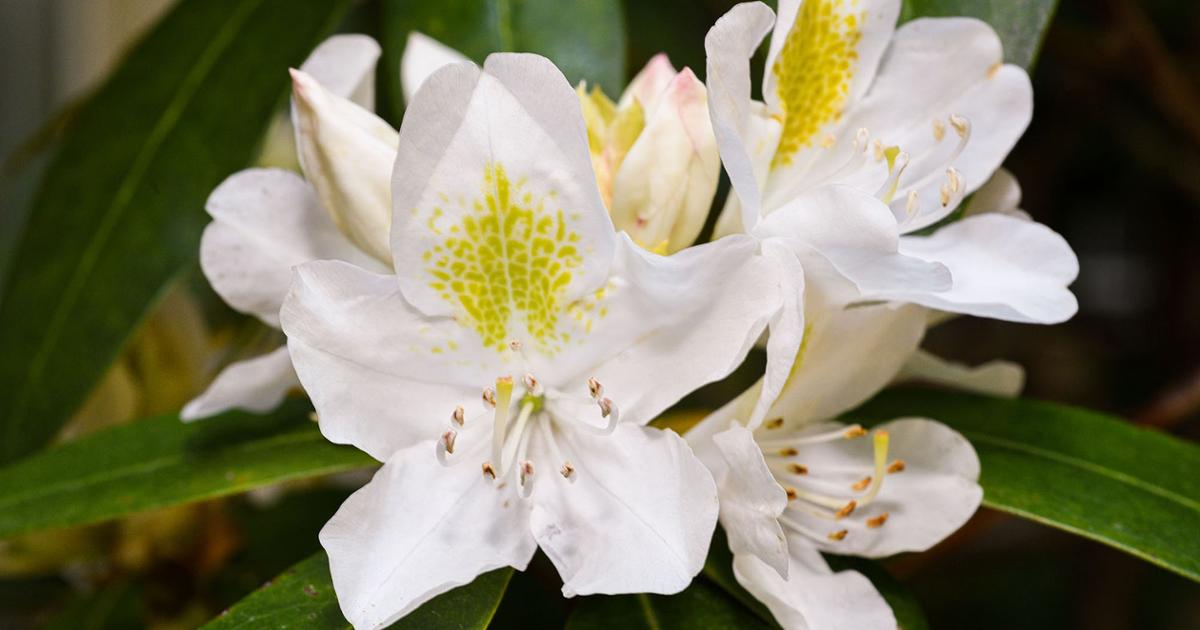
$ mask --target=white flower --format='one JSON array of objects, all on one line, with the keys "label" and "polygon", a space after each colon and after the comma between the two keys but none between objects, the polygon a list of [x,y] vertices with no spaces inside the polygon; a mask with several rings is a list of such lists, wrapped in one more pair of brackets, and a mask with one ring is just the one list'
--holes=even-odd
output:
[{"label": "white flower", "polygon": [[914,355],[927,325],[923,309],[912,305],[876,304],[846,309],[831,307],[827,293],[810,284],[806,304],[806,333],[794,369],[763,423],[753,430],[742,425],[759,396],[759,384],[703,421],[686,436],[717,479],[721,504],[720,517],[734,555],[734,571],[739,583],[766,604],[784,628],[839,627],[893,629],[897,624],[884,600],[864,577],[854,572],[832,573],[818,552],[880,557],[928,548],[961,526],[977,508],[983,494],[977,484],[979,462],[969,443],[956,432],[928,419],[906,418],[887,423],[872,431],[831,421],[840,414],[860,404],[892,380],[903,364]]},{"label": "white flower", "polygon": [[[779,19],[762,3],[739,4],[717,22],[706,37],[710,110],[722,157],[734,188],[718,225],[718,234],[743,231],[793,252],[807,280],[838,287],[838,276],[851,282],[829,297],[843,305],[891,300],[935,309],[1022,322],[1055,323],[1075,313],[1077,301],[1066,287],[1078,273],[1077,258],[1062,238],[1047,228],[1007,212],[973,213],[924,237],[914,232],[941,220],[993,172],[1029,122],[1032,90],[1022,69],[1003,64],[999,40],[987,24],[971,19],[916,20],[894,30],[900,0],[783,0]],[[772,325],[761,400],[746,420],[755,428],[782,385],[801,341],[799,300],[790,300]],[[761,103],[750,99],[749,59],[774,24]]]},{"label": "white flower", "polygon": [[[715,195],[720,173],[720,161],[708,109],[706,88],[688,68],[677,72],[665,54],[658,54],[638,73],[615,104],[597,87],[588,88],[583,82],[577,88],[587,129],[593,165],[601,196],[617,230],[626,231],[638,244],[657,253],[674,253],[692,244],[701,231]],[[466,59],[459,53],[415,31],[410,34],[402,60],[403,91],[409,99],[426,77],[442,65]]]},{"label": "white flower", "polygon": [[320,261],[301,265],[280,315],[297,372],[317,408],[321,430],[333,442],[353,444],[386,463],[370,483],[350,498],[321,532],[342,610],[358,629],[386,626],[432,597],[498,566],[524,567],[540,545],[561,573],[564,594],[674,592],[684,588],[703,563],[717,511],[715,486],[703,465],[678,435],[641,426],[686,393],[727,374],[740,362],[778,304],[778,279],[751,237],[734,237],[660,258],[615,232],[596,189],[578,97],[551,62],[531,54],[496,54],[481,68],[465,63],[443,67],[426,80],[406,111],[393,178],[393,275],[374,273],[344,262]]},{"label": "white flower", "polygon": [[[248,169],[230,176],[210,194],[205,207],[214,220],[204,231],[200,255],[202,269],[217,293],[233,308],[255,316],[274,329],[279,327],[278,311],[289,286],[292,265],[316,259],[339,259],[380,270],[389,268],[388,233],[390,218],[389,185],[397,133],[367,109],[372,106],[375,64],[381,50],[373,40],[363,35],[338,35],[322,43],[293,75],[295,90],[292,112],[299,154],[307,180],[291,172],[277,169]],[[265,355],[233,363],[220,373],[207,390],[183,408],[182,418],[191,421],[235,408],[264,412],[276,406],[289,389],[299,386],[285,345]]]}]

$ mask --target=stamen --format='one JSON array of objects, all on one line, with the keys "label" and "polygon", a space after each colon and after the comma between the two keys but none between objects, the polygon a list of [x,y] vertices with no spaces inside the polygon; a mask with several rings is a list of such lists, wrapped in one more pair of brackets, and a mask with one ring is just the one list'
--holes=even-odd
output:
[{"label": "stamen", "polygon": [[820,142],[820,146],[825,149],[828,149],[832,147],[836,144],[836,136],[830,133],[824,136]]},{"label": "stamen", "polygon": [[837,511],[834,515],[836,519],[841,519],[846,517],[853,513],[857,507],[857,501],[851,500],[843,507]]},{"label": "stamen", "polygon": [[906,467],[904,460],[897,459],[888,466],[887,471],[890,474],[898,473],[904,471]]},{"label": "stamen", "polygon": [[519,352],[522,347],[522,343],[518,340],[512,340],[509,344],[510,349],[515,352]]},{"label": "stamen", "polygon": [[522,486],[525,486],[532,477],[534,473],[534,466],[532,462],[528,460],[521,461],[519,472],[519,481]]},{"label": "stamen", "polygon": [[600,408],[602,417],[605,418],[609,417],[613,410],[613,402],[608,398],[604,398],[597,401]]},{"label": "stamen", "polygon": [[849,427],[844,431],[844,439],[855,439],[867,435],[868,432],[862,427],[856,424]]},{"label": "stamen", "polygon": [[844,540],[848,534],[848,530],[843,529],[833,532],[829,533],[827,537],[830,541],[834,541],[836,542]]},{"label": "stamen", "polygon": [[934,118],[933,123],[933,135],[936,141],[940,142],[945,138],[945,125],[941,119]]},{"label": "stamen", "polygon": [[593,377],[588,377],[587,384],[590,394],[593,399],[597,399],[603,394],[603,386],[598,380]]},{"label": "stamen", "polygon": [[872,147],[874,158],[876,162],[880,162],[884,159],[885,155],[884,151],[884,147],[881,140],[875,139],[872,143]]},{"label": "stamen", "polygon": [[457,433],[453,430],[449,430],[442,434],[441,443],[447,454],[453,454]]},{"label": "stamen", "polygon": [[774,454],[781,457],[795,456],[798,452],[795,446],[800,446],[844,439],[853,439],[867,435],[867,431],[859,425],[855,424],[848,427],[841,427],[803,437],[780,437],[772,440],[764,439],[758,441],[760,447],[763,448],[763,452],[769,454],[768,449],[777,448]]},{"label": "stamen", "polygon": [[781,417],[769,420],[764,424],[765,428],[769,430],[773,429],[777,429],[783,426],[785,420]]},{"label": "stamen", "polygon": [[575,471],[575,469],[569,461],[565,461],[560,469],[560,473],[564,478],[571,479],[571,478]]},{"label": "stamen", "polygon": [[798,498],[798,494],[796,489],[792,487],[786,487],[785,490],[787,497],[789,501],[793,501]]},{"label": "stamen", "polygon": [[460,427],[464,426],[465,422],[465,411],[463,406],[459,405],[453,410],[451,417],[453,423]]},{"label": "stamen", "polygon": [[949,115],[949,122],[959,137],[964,139],[970,134],[970,123],[968,119],[956,114]]},{"label": "stamen", "polygon": [[482,465],[482,472],[485,478],[491,480],[495,480],[497,476],[495,470],[490,462],[484,462]]},{"label": "stamen", "polygon": [[542,389],[538,380],[531,374],[526,373],[522,380],[528,393],[537,396],[542,395]]},{"label": "stamen", "polygon": [[873,529],[881,527],[887,520],[889,516],[889,512],[885,512],[877,516],[867,519],[866,523],[867,527]]},{"label": "stamen", "polygon": [[802,465],[793,463],[788,466],[789,470],[793,473],[799,475],[808,475],[808,468]]},{"label": "stamen", "polygon": [[867,488],[870,484],[872,480],[872,476],[867,476],[852,484],[851,488],[855,491],[861,491]]},{"label": "stamen", "polygon": [[788,447],[779,450],[778,455],[782,457],[793,457],[798,455],[798,450],[793,447]]},{"label": "stamen", "polygon": [[856,150],[859,150],[865,153],[868,149],[869,131],[865,128],[859,128],[856,132],[855,140],[853,145]]},{"label": "stamen", "polygon": [[919,204],[918,194],[916,190],[910,190],[907,196],[905,207],[906,216],[910,217],[914,216],[918,210]]},{"label": "stamen", "polygon": [[494,390],[490,387],[484,389],[482,393],[482,399],[487,406],[491,408],[496,408],[496,394]]}]

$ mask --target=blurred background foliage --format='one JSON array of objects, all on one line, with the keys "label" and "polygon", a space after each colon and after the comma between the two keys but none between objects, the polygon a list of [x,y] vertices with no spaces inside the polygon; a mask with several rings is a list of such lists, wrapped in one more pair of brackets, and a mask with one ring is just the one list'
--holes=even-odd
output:
[{"label": "blurred background foliage", "polygon": [[[961,317],[932,331],[925,346],[944,357],[975,363],[999,357],[1021,362],[1028,371],[1027,395],[1106,411],[1196,441],[1200,435],[1200,149],[1200,4],[1187,0],[1062,0],[1034,71],[1035,121],[1006,164],[1024,186],[1024,209],[1065,236],[1080,256],[1079,315],[1068,324],[1045,328]],[[321,482],[155,512],[106,524],[0,541],[0,627],[196,627],[287,567],[317,551],[316,531],[362,477]],[[887,568],[917,596],[932,628],[1200,628],[1200,589],[1196,584],[1106,547],[984,509],[961,532],[927,554],[892,559]],[[2,0],[0,9],[0,156],[4,156],[0,226],[0,296],[4,291],[35,184],[77,109],[137,37],[173,4],[172,0]],[[478,58],[499,44],[555,55],[570,78],[596,81],[612,95],[654,54],[665,49],[677,66],[690,66],[703,77],[703,36],[732,0],[629,0],[600,10],[581,44],[605,51],[603,69],[591,76],[588,58],[573,58],[553,23],[530,29],[551,36],[523,41],[498,40],[487,9],[448,15],[437,0],[355,1],[337,30],[371,33],[386,44],[380,71],[379,111],[397,126],[404,110],[398,96],[396,60],[407,29],[420,28]],[[55,439],[63,440],[147,415],[174,410],[201,388],[230,357],[266,343],[262,327],[226,309],[192,265],[126,344],[119,358]],[[514,575],[496,618],[496,627],[542,627],[561,623],[570,604],[559,599],[553,569],[540,555],[528,573]],[[696,410],[724,401],[754,375],[755,359],[741,374],[691,397],[682,407]],[[277,122],[267,136],[287,139],[287,126]],[[936,12],[938,0],[912,0]],[[526,596],[538,598],[546,606],[525,607]],[[611,22],[625,27],[605,33]]]}]

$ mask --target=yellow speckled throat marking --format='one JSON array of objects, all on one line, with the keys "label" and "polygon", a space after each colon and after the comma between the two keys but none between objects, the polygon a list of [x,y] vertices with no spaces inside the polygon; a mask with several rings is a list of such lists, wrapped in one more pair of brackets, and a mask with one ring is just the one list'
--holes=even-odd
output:
[{"label": "yellow speckled throat marking", "polygon": [[858,57],[856,48],[861,36],[862,12],[848,13],[843,5],[850,4],[841,0],[804,0],[772,68],[783,113],[784,128],[773,162],[775,166],[789,164],[797,151],[812,146],[819,131],[827,124],[839,119],[848,96],[855,63]]},{"label": "yellow speckled throat marking", "polygon": [[485,169],[481,198],[474,200],[460,222],[442,231],[435,222],[444,212],[436,207],[428,224],[433,231],[446,236],[445,240],[423,254],[431,287],[459,310],[459,318],[479,334],[485,346],[503,351],[513,339],[514,327],[524,325],[522,339],[546,354],[557,352],[570,336],[558,328],[559,317],[567,310],[566,292],[574,273],[582,263],[579,234],[569,229],[563,209],[552,211],[545,207],[546,199],[536,198],[518,182],[512,182],[501,164],[492,164]]}]

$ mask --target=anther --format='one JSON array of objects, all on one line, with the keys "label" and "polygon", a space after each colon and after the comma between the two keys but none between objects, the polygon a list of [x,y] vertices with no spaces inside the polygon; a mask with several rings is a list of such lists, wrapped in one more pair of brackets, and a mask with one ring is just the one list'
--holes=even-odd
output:
[{"label": "anther", "polygon": [[784,419],[782,417],[769,420],[765,423],[765,429],[777,429],[782,427],[784,423]]},{"label": "anther", "polygon": [[883,160],[885,156],[884,149],[885,149],[880,139],[875,139],[872,143],[873,155],[877,163]]},{"label": "anther", "polygon": [[861,491],[867,488],[870,484],[872,480],[872,476],[867,476],[852,484],[851,488],[855,491]]},{"label": "anther", "polygon": [[798,450],[793,447],[786,447],[788,448],[783,448],[778,451],[778,455],[784,457],[792,457],[798,455]]},{"label": "anther", "polygon": [[905,207],[906,214],[911,217],[916,213],[919,203],[918,194],[916,190],[910,190],[907,196]]},{"label": "anther", "polygon": [[512,340],[509,344],[510,349],[515,352],[519,352],[522,347],[522,343],[517,340]]},{"label": "anther", "polygon": [[885,512],[877,516],[867,519],[866,522],[867,527],[873,529],[881,527],[887,520],[889,516],[889,512]]},{"label": "anther", "polygon": [[851,500],[834,514],[835,518],[840,519],[847,517],[854,512],[857,507],[857,501]]},{"label": "anther", "polygon": [[952,193],[958,193],[962,187],[962,178],[958,171],[953,167],[949,167],[946,173],[951,189],[950,187]]},{"label": "anther", "polygon": [[495,390],[489,387],[484,389],[482,395],[482,399],[487,406],[491,408],[496,408],[496,397]]},{"label": "anther", "polygon": [[447,454],[452,454],[454,451],[454,447],[457,435],[455,431],[451,429],[446,431],[441,438],[442,444]]},{"label": "anther", "polygon": [[531,374],[528,373],[524,375],[523,380],[525,386],[527,390],[532,392],[536,390],[539,384],[536,378]]},{"label": "anther", "polygon": [[828,539],[832,541],[841,541],[845,539],[848,534],[848,530],[842,529],[828,534]]},{"label": "anther", "polygon": [[534,475],[534,466],[532,462],[527,460],[521,462],[519,479],[521,486],[527,485],[528,480]]},{"label": "anther", "polygon": [[561,475],[565,478],[570,479],[574,473],[575,469],[569,461],[565,461],[559,471]]},{"label": "anther", "polygon": [[490,480],[496,480],[496,475],[495,470],[490,462],[484,462],[482,465],[482,472],[485,478],[487,478]]},{"label": "anther", "polygon": [[789,470],[793,473],[799,475],[808,475],[808,468],[802,465],[793,463],[788,466]]},{"label": "anther", "polygon": [[868,150],[869,131],[865,128],[859,128],[856,132],[854,147],[865,152]]},{"label": "anther", "polygon": [[601,412],[602,417],[607,418],[612,412],[613,408],[613,404],[610,398],[601,398],[598,402]]},{"label": "anther", "polygon": [[460,405],[456,407],[451,416],[452,422],[460,427],[464,426],[465,422],[465,409]]},{"label": "anther", "polygon": [[960,138],[965,138],[970,130],[970,122],[965,118],[956,114],[949,115],[950,124]]},{"label": "anther", "polygon": [[855,439],[867,435],[868,432],[862,427],[858,425],[853,425],[847,428],[843,435],[847,439]]},{"label": "anther", "polygon": [[598,380],[593,377],[588,377],[587,384],[590,395],[595,399],[599,398],[603,392],[603,386]]},{"label": "anther", "polygon": [[887,468],[887,473],[898,473],[904,471],[906,467],[905,461],[899,459],[892,462]]},{"label": "anther", "polygon": [[797,489],[789,487],[785,489],[787,497],[789,501],[796,500],[798,496]]},{"label": "anther", "polygon": [[944,139],[945,133],[945,125],[941,119],[934,118],[933,123],[933,135],[935,140],[939,142]]}]

